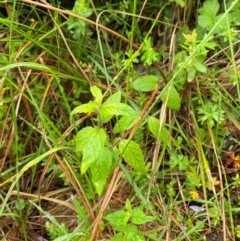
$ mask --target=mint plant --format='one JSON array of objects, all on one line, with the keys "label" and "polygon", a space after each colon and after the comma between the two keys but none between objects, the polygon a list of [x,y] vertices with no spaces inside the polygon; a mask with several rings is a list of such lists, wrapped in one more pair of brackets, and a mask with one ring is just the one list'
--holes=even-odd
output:
[{"label": "mint plant", "polygon": [[116,145],[116,142],[110,143],[109,138],[103,124],[107,123],[114,117],[120,117],[113,129],[114,133],[122,132],[132,127],[137,120],[139,116],[138,112],[128,105],[120,102],[121,100],[121,93],[119,91],[112,95],[103,103],[103,95],[100,89],[96,86],[93,86],[89,89],[94,97],[94,101],[90,101],[86,104],[83,104],[75,108],[71,113],[70,119],[73,123],[73,116],[77,114],[90,113],[95,113],[97,116],[97,127],[86,127],[81,129],[77,134],[75,139],[76,143],[76,152],[79,157],[81,157],[80,165],[81,173],[83,174],[90,169],[92,175],[92,181],[97,193],[101,195],[106,184],[109,175],[118,160],[114,159],[118,156],[122,156],[128,165],[129,165],[137,171],[145,173],[144,157],[139,144],[131,140],[124,139],[118,142],[118,147],[112,148],[111,146]]}]

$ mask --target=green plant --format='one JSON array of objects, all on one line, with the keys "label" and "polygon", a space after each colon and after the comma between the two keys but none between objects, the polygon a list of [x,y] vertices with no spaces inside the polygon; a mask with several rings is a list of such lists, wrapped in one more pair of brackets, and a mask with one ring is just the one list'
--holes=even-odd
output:
[{"label": "green plant", "polygon": [[[239,3],[236,1],[234,1],[230,0],[225,2],[227,3],[222,4],[222,7],[226,9],[228,6],[228,13],[223,13],[217,14],[220,8],[220,3],[216,0],[209,0],[205,2],[204,1],[203,7],[198,10],[200,14],[198,18],[198,25],[206,30],[211,31],[215,34],[219,34],[220,37],[223,37],[223,41],[225,42],[231,40],[231,41],[235,41],[237,37],[237,35],[236,26],[239,25],[240,21],[239,14]],[[228,27],[231,26],[231,28]]]},{"label": "green plant", "polygon": [[154,50],[152,47],[152,39],[149,37],[144,39],[144,44],[141,50],[142,51],[142,55],[141,59],[146,66],[150,66],[159,59],[159,54],[155,51]]},{"label": "green plant", "polygon": [[234,178],[233,176],[233,185],[238,186],[240,185],[240,175],[238,174],[236,174]]},{"label": "green plant", "polygon": [[[0,169],[1,204],[0,209],[1,222],[0,231],[7,239],[17,238],[27,240],[29,224],[35,230],[40,229],[38,223],[45,225],[50,240],[113,240],[203,240],[207,228],[215,234],[221,229],[225,240],[234,240],[234,234],[240,235],[236,222],[240,210],[230,202],[239,188],[239,176],[230,175],[232,165],[235,172],[239,168],[237,163],[225,166],[225,150],[231,150],[234,154],[238,144],[240,99],[238,53],[238,37],[240,21],[239,0],[226,0],[188,1],[182,0],[156,1],[99,1],[77,0],[72,10],[59,9],[66,1],[49,0],[46,4],[41,1],[9,0],[7,4],[1,4],[0,79]],[[201,208],[190,208],[192,202],[201,204]],[[49,221],[43,224],[41,216]],[[37,210],[39,215],[30,215]],[[5,7],[8,13],[4,14]]]},{"label": "green plant", "polygon": [[186,74],[185,75],[182,73],[181,81],[182,82],[178,81],[180,85],[179,87],[183,86],[185,84],[184,79],[185,77],[185,81],[191,82],[195,77],[197,73],[207,73],[207,68],[204,64],[204,63],[210,48],[210,50],[214,50],[216,48],[217,44],[213,41],[212,42],[212,37],[209,36],[204,38],[206,39],[203,43],[202,39],[198,39],[198,35],[196,31],[196,29],[194,29],[191,33],[187,34],[186,35],[183,31],[182,34],[184,38],[184,43],[181,45],[184,50],[177,53],[175,57],[175,61],[178,67],[181,71],[180,73],[184,70]]},{"label": "green plant", "polygon": [[62,240],[71,241],[71,240],[76,241],[80,239],[78,238],[85,236],[83,233],[78,231],[70,233],[64,223],[60,223],[55,219],[51,219],[51,222],[49,221],[46,222],[45,225],[46,228],[49,236],[50,236],[51,240],[56,241],[60,241]]},{"label": "green plant", "polygon": [[[68,30],[72,30],[74,34],[73,35],[74,38],[80,40],[82,36],[83,37],[84,37],[87,31],[86,21],[78,19],[71,17],[70,17],[68,21]],[[90,3],[89,1],[83,0],[78,0],[74,2],[76,3],[75,4],[72,10],[73,13],[80,16],[84,18],[88,18],[92,13],[93,12],[91,8],[89,7]]]},{"label": "green plant", "polygon": [[49,235],[52,241],[53,240],[54,240],[67,234],[68,234],[68,231],[65,225],[63,224],[59,224],[55,219],[54,222],[47,221],[45,224],[45,226]]},{"label": "green plant", "polygon": [[[96,121],[97,127],[84,127],[77,133],[75,141],[76,141],[76,149],[77,155],[81,156],[80,168],[83,175],[90,167],[92,178],[92,182],[98,194],[101,195],[106,185],[108,177],[118,160],[116,156],[121,155],[128,164],[136,170],[145,173],[144,157],[139,145],[135,141],[124,139],[115,143],[111,143],[105,129],[101,126],[109,121],[114,117],[120,116],[120,118],[115,125],[113,129],[114,134],[127,130],[133,126],[138,118],[138,112],[128,105],[120,102],[122,93],[118,92],[112,95],[103,103],[103,96],[101,91],[97,86],[93,86],[89,89],[94,97],[94,101],[90,101],[86,104],[81,105],[75,108],[71,113],[71,121],[73,116],[74,115],[84,113],[95,113],[97,117]],[[115,144],[118,144],[118,148],[116,147],[112,148]]]},{"label": "green plant", "polygon": [[202,107],[198,107],[197,109],[198,115],[198,120],[203,126],[203,124],[207,124],[207,126],[211,128],[215,126],[216,123],[220,124],[223,122],[224,118],[224,112],[219,105],[211,103],[209,100],[206,100],[203,105]]},{"label": "green plant", "polygon": [[148,222],[151,222],[155,220],[155,217],[151,216],[147,216],[143,211],[143,207],[141,206],[133,208],[132,207],[129,200],[128,198],[125,203],[125,210],[113,212],[104,217],[107,220],[114,230],[118,232],[111,240],[111,241],[116,240],[120,240],[120,238],[123,240],[127,240],[131,241],[136,240],[142,241],[145,240],[143,233],[137,228],[137,225],[142,225]]}]

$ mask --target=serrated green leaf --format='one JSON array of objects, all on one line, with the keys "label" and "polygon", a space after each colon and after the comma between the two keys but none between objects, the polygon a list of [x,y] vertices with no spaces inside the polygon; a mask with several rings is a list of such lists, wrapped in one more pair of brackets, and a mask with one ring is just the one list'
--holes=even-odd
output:
[{"label": "serrated green leaf", "polygon": [[134,81],[131,86],[132,86],[132,88],[138,91],[142,91],[145,92],[155,90],[158,85],[158,80],[156,76],[152,75],[144,75],[146,76],[142,76]]},{"label": "serrated green leaf", "polygon": [[123,231],[123,230],[125,226],[128,222],[130,218],[130,214],[128,212],[122,211],[117,211],[115,212],[110,214],[105,217],[105,218],[116,231]]},{"label": "serrated green leaf", "polygon": [[115,125],[113,129],[113,132],[114,134],[121,133],[131,128],[135,124],[139,117],[139,113],[138,112],[134,112],[130,115],[127,115],[120,118],[120,119]]},{"label": "serrated green leaf", "polygon": [[136,207],[138,208],[134,208],[132,212],[132,222],[137,225],[141,225],[147,223],[147,222],[151,222],[155,220],[155,217],[151,216],[146,216],[141,207]]},{"label": "serrated green leaf", "polygon": [[113,94],[105,101],[103,105],[112,104],[116,103],[120,103],[121,99],[121,93],[122,92],[118,91],[117,92]]},{"label": "serrated green leaf", "polygon": [[102,149],[102,148],[106,142],[107,138],[107,135],[104,129],[100,128],[89,127],[85,127],[77,133],[76,138],[76,148],[77,152],[80,152],[85,149],[89,149],[89,148],[93,151]]},{"label": "serrated green leaf", "polygon": [[95,104],[96,102],[99,107],[102,103],[102,100],[103,98],[101,90],[96,86],[92,86],[91,85],[90,90],[95,99]]},{"label": "serrated green leaf", "polygon": [[76,114],[85,113],[90,113],[95,112],[96,108],[96,104],[92,101],[88,102],[90,103],[84,104],[83,104],[73,109],[73,110],[70,115],[72,116]]},{"label": "serrated green leaf", "polygon": [[84,174],[89,168],[94,162],[95,164],[95,162],[97,158],[97,156],[95,152],[93,153],[94,152],[90,149],[84,149],[82,152],[82,158],[80,166],[81,174]]},{"label": "serrated green leaf", "polygon": [[167,99],[167,107],[170,109],[175,110],[179,110],[180,108],[181,103],[181,99],[179,94],[177,90],[172,86],[168,86],[170,87],[165,88],[162,93],[160,98],[164,103]]},{"label": "serrated green leaf", "polygon": [[96,159],[98,157],[99,153],[103,148],[105,144],[107,139],[107,135],[104,129],[100,128],[86,127],[77,133],[76,138],[76,150],[77,154],[83,153],[83,156],[81,164],[81,173],[85,173],[90,166]]},{"label": "serrated green leaf", "polygon": [[159,57],[159,53],[156,52],[152,47],[152,38],[150,37],[144,39],[144,44],[141,50],[142,50],[142,54],[141,59],[146,66],[151,66],[153,62],[154,62],[158,61]]},{"label": "serrated green leaf", "polygon": [[144,173],[145,173],[144,158],[142,151],[139,145],[133,141],[131,140],[122,140],[119,145],[119,149],[126,163],[132,167],[137,171]]},{"label": "serrated green leaf", "polygon": [[134,225],[127,224],[124,228],[124,240],[122,241],[145,241],[145,239],[142,231],[138,230]]},{"label": "serrated green leaf", "polygon": [[157,118],[153,117],[150,117],[148,120],[148,126],[150,131],[153,135],[164,143],[164,144],[169,145],[170,143],[170,135],[167,129],[164,125],[161,128],[161,132],[160,129],[160,122]]},{"label": "serrated green leaf", "polygon": [[90,167],[92,175],[92,181],[95,188],[99,196],[101,195],[104,188],[105,188],[108,177],[109,174],[111,169],[112,163],[112,154],[110,150],[108,148],[104,147],[103,147],[98,154],[98,156],[95,161],[93,165]]},{"label": "serrated green leaf", "polygon": [[200,14],[198,18],[198,22],[199,26],[200,26],[208,30],[211,30],[212,28],[218,20],[218,19],[216,16],[217,13],[219,9],[220,5],[217,0],[210,0],[212,1],[208,1],[204,2],[203,7],[198,10]]},{"label": "serrated green leaf", "polygon": [[127,197],[126,203],[125,201],[125,206],[126,210],[130,213],[132,213],[132,209],[131,204],[129,199]]},{"label": "serrated green leaf", "polygon": [[109,121],[113,116],[126,115],[128,115],[135,112],[133,108],[126,104],[122,103],[113,103],[111,104],[104,104],[100,110],[99,112],[101,116],[102,122],[105,123]]}]

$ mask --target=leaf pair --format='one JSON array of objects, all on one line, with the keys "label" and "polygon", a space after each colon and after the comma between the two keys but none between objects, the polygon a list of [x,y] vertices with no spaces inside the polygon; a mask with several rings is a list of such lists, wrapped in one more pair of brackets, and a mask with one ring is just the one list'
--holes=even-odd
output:
[{"label": "leaf pair", "polygon": [[[131,205],[129,200],[127,198],[126,202],[125,207],[126,205],[126,210],[123,210],[112,213],[106,216],[105,218],[113,228],[116,231],[122,232],[114,236],[112,240],[127,240],[131,241],[132,240],[145,241],[145,238],[142,232],[139,231],[135,225],[142,225],[148,222],[151,222],[155,220],[155,217],[151,216],[147,216],[143,211],[143,208],[140,206],[132,209]],[[132,224],[130,224],[129,225],[130,219]]]},{"label": "leaf pair", "polygon": [[103,99],[103,96],[101,91],[97,86],[93,86],[89,89],[94,97],[94,101],[90,101],[75,108],[71,113],[70,118],[71,122],[73,122],[73,115],[84,113],[91,113],[95,112],[99,115],[99,119],[103,124],[108,122],[115,116],[121,116],[119,120],[115,126],[114,125],[113,132],[115,134],[129,129],[132,127],[139,117],[139,112],[135,110],[130,106],[124,103],[121,103],[121,92],[119,91],[110,96],[104,103],[102,103]]},{"label": "leaf pair", "polygon": [[[93,184],[98,194],[101,195],[113,166],[113,162],[114,156],[119,155],[123,157],[126,163],[127,163],[137,171],[144,173],[145,172],[144,157],[141,149],[139,145],[133,141],[122,140],[119,145],[119,149],[115,147],[114,151],[108,147],[109,145],[108,136],[104,128],[94,127],[85,127],[76,134],[76,152],[81,158],[80,166],[82,175],[90,168]],[[99,117],[100,123],[106,123],[111,120],[115,116],[121,116],[119,121],[118,121],[113,129],[114,134],[125,130],[131,128],[139,117],[138,112],[128,105],[120,102],[121,100],[121,94],[119,91],[111,96],[103,103],[103,96],[101,91],[97,86],[93,86],[89,89],[94,97],[94,100],[75,108],[71,113],[70,117],[72,120],[73,115],[80,113],[88,113],[95,112]]]}]

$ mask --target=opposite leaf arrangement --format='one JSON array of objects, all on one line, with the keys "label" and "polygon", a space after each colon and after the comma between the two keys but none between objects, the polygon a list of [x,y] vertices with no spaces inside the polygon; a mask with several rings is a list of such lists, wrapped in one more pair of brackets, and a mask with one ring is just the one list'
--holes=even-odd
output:
[{"label": "opposite leaf arrangement", "polygon": [[[90,90],[94,98],[94,100],[76,107],[71,113],[70,119],[73,121],[73,115],[82,114],[95,113],[97,116],[97,126],[95,127],[88,126],[81,129],[77,134],[75,138],[77,155],[81,158],[80,165],[82,175],[83,174],[90,169],[92,178],[92,181],[98,195],[101,195],[106,185],[108,177],[121,158],[123,158],[126,163],[136,171],[142,173],[146,173],[143,154],[139,144],[133,140],[123,139],[115,139],[114,143],[110,143],[108,135],[102,125],[114,118],[116,123],[113,129],[113,134],[121,133],[132,128],[139,118],[139,111],[124,103],[121,103],[121,92],[119,91],[113,94],[104,102],[102,91],[96,86],[92,86]],[[150,131],[157,139],[161,140],[164,144],[168,145],[170,138],[167,128],[165,126],[161,126],[161,131],[159,121],[154,117],[149,117],[148,122],[148,126]],[[153,90],[158,85],[156,76],[145,76],[144,78],[138,79],[133,83],[133,89],[149,91]],[[180,97],[179,101],[175,101],[176,94],[174,90],[174,98],[169,94],[167,107],[177,109],[180,107]],[[165,94],[163,92],[163,100]]]}]

